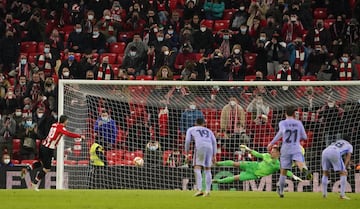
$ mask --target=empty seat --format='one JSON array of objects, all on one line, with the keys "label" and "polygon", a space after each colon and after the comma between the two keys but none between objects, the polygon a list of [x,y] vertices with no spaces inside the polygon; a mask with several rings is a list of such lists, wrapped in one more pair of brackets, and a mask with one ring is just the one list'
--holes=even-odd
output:
[{"label": "empty seat", "polygon": [[126,47],[126,43],[124,42],[117,42],[113,43],[110,43],[109,50],[110,53],[123,54],[124,54],[124,53]]},{"label": "empty seat", "polygon": [[314,8],[313,14],[313,18],[316,19],[326,19],[327,17],[327,8],[316,8],[315,10]]},{"label": "empty seat", "polygon": [[208,29],[212,30],[213,28],[214,21],[213,20],[209,20],[205,19],[201,21],[201,24],[205,25]]},{"label": "empty seat", "polygon": [[89,160],[80,160],[76,163],[78,163],[78,165],[89,165]]},{"label": "empty seat", "polygon": [[230,20],[215,20],[213,27],[213,32],[216,32],[221,30],[228,29],[230,24]]},{"label": "empty seat", "polygon": [[99,62],[102,63],[102,59],[107,56],[109,59],[109,64],[115,64],[116,62],[117,54],[113,53],[104,53],[100,55],[100,57]]},{"label": "empty seat", "polygon": [[227,20],[232,20],[230,19],[234,16],[232,15],[238,10],[234,9],[225,9],[223,13],[223,15],[222,19]]},{"label": "empty seat", "polygon": [[255,74],[255,66],[257,54],[255,53],[246,53],[245,52],[244,57],[246,64],[246,75],[251,75]]},{"label": "empty seat", "polygon": [[37,42],[33,41],[28,41],[30,42],[21,42],[20,51],[26,53],[36,53],[37,51],[37,46],[38,46]]}]

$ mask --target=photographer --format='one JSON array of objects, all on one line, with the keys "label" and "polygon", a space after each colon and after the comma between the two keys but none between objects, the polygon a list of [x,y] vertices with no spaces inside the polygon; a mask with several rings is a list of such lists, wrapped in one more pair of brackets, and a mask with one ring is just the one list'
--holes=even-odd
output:
[{"label": "photographer", "polygon": [[246,72],[245,65],[243,57],[243,53],[241,47],[242,46],[238,44],[234,45],[234,46],[230,55],[226,61],[224,65],[225,68],[228,73],[229,79],[230,80],[243,81],[245,78]]},{"label": "photographer", "polygon": [[13,148],[12,143],[13,136],[15,135],[16,127],[16,121],[10,116],[12,115],[5,116],[5,115],[1,118],[0,123],[0,151],[1,155],[3,154],[5,149],[7,150],[7,153],[12,153]]}]

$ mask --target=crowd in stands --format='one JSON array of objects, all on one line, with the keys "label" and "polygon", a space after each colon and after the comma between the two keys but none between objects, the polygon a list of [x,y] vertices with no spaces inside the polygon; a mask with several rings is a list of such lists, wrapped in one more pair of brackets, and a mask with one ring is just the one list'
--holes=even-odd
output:
[{"label": "crowd in stands", "polygon": [[[125,80],[129,79],[146,80],[233,81],[256,80],[279,80],[283,81],[304,80],[358,80],[360,71],[360,1],[350,0],[327,1],[293,0],[125,0],[118,1],[108,0],[55,1],[51,0],[0,0],[0,116],[0,128],[7,127],[0,139],[1,149],[6,148],[11,154],[12,145],[6,145],[7,137],[22,139],[22,159],[33,158],[36,154],[36,150],[28,152],[36,146],[35,139],[42,140],[47,136],[51,123],[57,121],[57,79]],[[27,150],[23,145],[26,138],[32,138],[34,142],[29,142]]]}]

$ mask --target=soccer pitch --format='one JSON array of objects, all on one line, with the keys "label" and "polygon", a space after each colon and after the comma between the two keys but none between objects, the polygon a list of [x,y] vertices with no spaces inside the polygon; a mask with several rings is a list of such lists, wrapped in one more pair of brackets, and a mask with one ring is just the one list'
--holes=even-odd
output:
[{"label": "soccer pitch", "polygon": [[1,208],[22,209],[46,208],[57,209],[113,209],[117,208],[132,209],[184,209],[188,208],[195,209],[284,209],[360,209],[360,194],[351,193],[346,195],[352,200],[340,200],[338,193],[329,193],[327,200],[322,198],[321,193],[303,192],[293,192],[285,193],[285,198],[280,199],[275,192],[251,192],[229,191],[213,191],[209,197],[193,197],[194,191],[156,190],[41,190],[38,192],[31,190],[0,190],[0,196]]}]

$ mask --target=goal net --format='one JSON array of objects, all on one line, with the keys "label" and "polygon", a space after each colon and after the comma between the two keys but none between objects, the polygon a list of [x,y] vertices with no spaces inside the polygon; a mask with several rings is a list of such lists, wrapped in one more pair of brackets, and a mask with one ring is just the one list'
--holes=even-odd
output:
[{"label": "goal net", "polygon": [[[241,143],[260,152],[267,152],[266,147],[278,130],[278,122],[284,118],[285,107],[293,104],[297,109],[295,117],[303,122],[308,138],[302,145],[305,150],[305,160],[314,177],[313,181],[296,182],[289,179],[288,184],[289,190],[300,191],[319,191],[321,180],[321,153],[325,146],[346,135],[350,137],[354,147],[352,162],[356,165],[359,161],[360,83],[356,81],[344,82],[321,82],[311,81],[288,82],[262,81],[238,82],[153,81],[115,81],[59,80],[59,112],[69,116],[68,130],[84,134],[87,139],[80,141],[65,137],[57,151],[57,188],[82,189],[191,189],[195,186],[191,162],[186,160],[184,154],[184,136],[187,128],[193,125],[196,118],[204,117],[207,127],[213,131],[217,139],[217,160],[252,161],[260,160],[238,148]],[[229,184],[213,185],[213,189],[224,190],[259,190],[274,191],[278,177],[278,173],[258,180],[246,182],[236,182]],[[89,149],[94,142],[103,146],[106,166],[95,166],[90,164]],[[239,168],[225,167],[212,167],[213,178],[236,175],[240,172]],[[349,171],[349,190],[355,191],[356,172],[353,166]],[[301,177],[301,173],[294,167],[293,171]],[[137,157],[141,157],[144,162],[133,160]],[[335,178],[332,186],[337,187]]]}]

